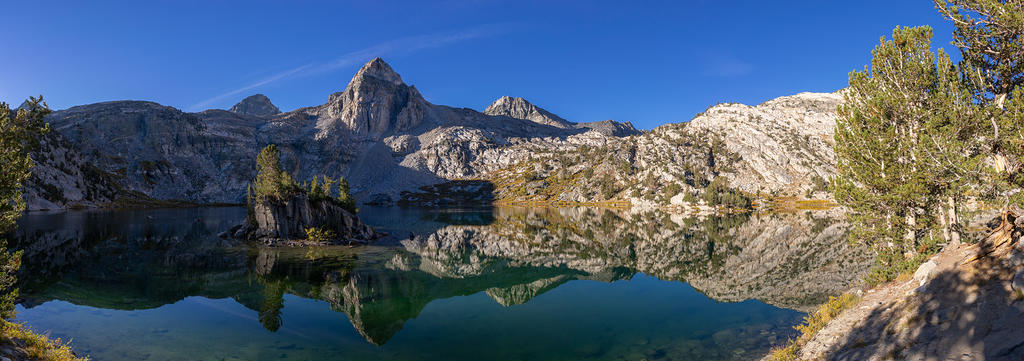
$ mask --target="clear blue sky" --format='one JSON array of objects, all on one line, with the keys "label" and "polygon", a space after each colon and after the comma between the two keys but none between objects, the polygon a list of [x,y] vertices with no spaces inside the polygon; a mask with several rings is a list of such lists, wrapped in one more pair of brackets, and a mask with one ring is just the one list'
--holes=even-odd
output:
[{"label": "clear blue sky", "polygon": [[667,122],[687,121],[711,104],[728,101],[751,104],[804,91],[831,92],[846,86],[848,72],[869,62],[871,48],[897,25],[932,25],[936,30],[935,45],[959,56],[949,43],[952,30],[928,0],[804,1],[491,1],[487,0],[318,2],[312,1],[108,1],[98,4],[88,1],[35,1],[6,2],[0,32],[5,45],[0,61],[0,100],[17,105],[29,95],[43,94],[53,108],[120,99],[149,100],[191,111],[228,107],[249,94],[264,93],[283,110],[322,104],[330,93],[342,90],[363,61],[380,55],[433,103],[481,110],[502,95],[520,96],[572,121],[623,120],[648,129]]}]

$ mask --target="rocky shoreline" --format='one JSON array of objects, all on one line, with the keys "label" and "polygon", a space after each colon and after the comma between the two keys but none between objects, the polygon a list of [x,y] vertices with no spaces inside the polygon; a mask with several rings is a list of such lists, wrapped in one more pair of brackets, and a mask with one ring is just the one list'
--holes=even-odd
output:
[{"label": "rocky shoreline", "polygon": [[[920,266],[913,275],[871,289],[855,291],[860,297],[860,301],[836,316],[800,348],[796,356],[797,360],[880,360],[889,359],[912,360],[1024,360],[1024,328],[1018,327],[1024,319],[1024,236],[1012,221],[1005,222],[981,242],[974,244],[951,244]],[[770,353],[764,360],[776,359]]]}]

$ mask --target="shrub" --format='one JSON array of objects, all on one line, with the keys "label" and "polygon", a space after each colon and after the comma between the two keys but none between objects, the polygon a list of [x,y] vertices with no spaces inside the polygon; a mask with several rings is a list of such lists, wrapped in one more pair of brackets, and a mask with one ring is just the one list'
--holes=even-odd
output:
[{"label": "shrub", "polygon": [[803,323],[793,327],[801,333],[796,339],[792,339],[784,346],[772,349],[769,357],[773,360],[781,361],[796,360],[799,349],[808,342],[826,325],[843,311],[852,307],[859,301],[859,297],[850,293],[846,293],[836,297],[830,296],[827,302],[823,304],[814,312],[806,316]]},{"label": "shrub", "polygon": [[672,183],[671,183],[665,187],[665,195],[666,197],[670,197],[674,196],[679,193],[682,189],[682,186],[679,184],[674,182]]},{"label": "shrub", "polygon": [[307,237],[305,241],[309,243],[324,243],[332,240],[337,238],[337,234],[332,230],[327,228],[319,227],[311,227],[305,229]]},{"label": "shrub", "polygon": [[870,285],[876,285],[897,279],[900,275],[913,272],[924,262],[941,249],[938,245],[939,241],[936,237],[924,237],[921,241],[921,246],[913,256],[907,257],[897,248],[878,248],[874,264],[865,277],[865,281]]},{"label": "shrub", "polygon": [[14,323],[4,320],[0,320],[0,339],[7,343],[11,343],[15,338],[24,344],[23,349],[29,356],[36,360],[53,361],[84,361],[89,358],[78,357],[74,354],[69,344],[59,339],[51,339],[44,335],[37,334],[30,330],[22,324]]}]

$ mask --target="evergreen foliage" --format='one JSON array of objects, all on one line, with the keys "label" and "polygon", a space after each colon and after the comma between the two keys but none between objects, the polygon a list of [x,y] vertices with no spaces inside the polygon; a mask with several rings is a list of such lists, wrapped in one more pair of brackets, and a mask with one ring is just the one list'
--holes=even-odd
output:
[{"label": "evergreen foliage", "polygon": [[1024,202],[1024,195],[1019,191],[1024,185],[1024,175],[1020,172],[1024,151],[1024,116],[1021,112],[1024,93],[1024,44],[1020,41],[1024,31],[1024,6],[1018,1],[992,0],[934,0],[939,12],[955,26],[953,44],[960,49],[963,59],[960,64],[962,76],[975,99],[978,112],[984,113],[981,125],[987,128],[977,135],[992,149],[989,161],[993,167],[985,198],[1004,208],[1010,204],[1021,206]]},{"label": "evergreen foliage", "polygon": [[682,191],[682,187],[679,183],[673,182],[665,186],[665,197],[670,198],[676,195]]},{"label": "evergreen foliage", "polygon": [[[43,119],[50,111],[40,97],[30,99],[23,107],[14,113],[6,103],[0,103],[0,235],[10,232],[14,229],[16,220],[21,216],[26,206],[22,197],[21,187],[29,177],[33,162],[29,154],[30,150],[38,145],[40,137],[50,129]],[[14,317],[14,300],[17,296],[17,289],[13,288],[16,280],[15,273],[20,267],[21,251],[12,252],[6,248],[6,240],[0,238],[0,317],[7,319]]]},{"label": "evergreen foliage", "polygon": [[349,185],[347,181],[344,177],[340,177],[337,181],[339,193],[339,195],[336,199],[337,203],[344,209],[353,214],[357,213],[359,211],[356,207],[355,200],[351,195]]},{"label": "evergreen foliage", "polygon": [[337,181],[325,176],[319,176],[321,177],[314,176],[309,185],[308,190],[308,196],[311,201],[316,201],[329,200],[331,197],[331,192],[335,184],[339,182]]},{"label": "evergreen foliage", "polygon": [[983,128],[979,119],[984,114],[972,105],[971,92],[947,54],[940,50],[936,56],[931,50],[932,29],[928,27],[895,28],[891,40],[883,40],[873,51],[871,67],[850,73],[850,86],[844,93],[845,103],[840,107],[835,136],[838,173],[832,182],[836,200],[849,208],[854,227],[851,237],[870,243],[880,255],[877,260],[884,269],[902,268],[905,259],[916,259],[918,252],[932,249],[939,230],[946,239],[958,238],[959,228],[956,206],[985,178],[983,161],[987,154],[976,136]]},{"label": "evergreen foliage", "polygon": [[961,227],[958,206],[968,199],[988,200],[1005,209],[1010,203],[1021,204],[1024,177],[1020,172],[1024,149],[1024,104],[1022,94],[1024,48],[1018,39],[1024,32],[1024,9],[1019,2],[988,0],[935,0],[937,8],[956,27],[953,44],[960,48],[964,60],[955,65],[941,49],[936,56],[930,50],[931,28],[896,28],[891,41],[885,41],[874,50],[871,68],[851,73],[849,89],[845,92],[846,104],[841,107],[835,136],[838,174],[833,183],[837,200],[850,207],[855,227],[853,238],[870,241],[879,253],[877,259],[880,267],[872,272],[874,281],[883,281],[910,270],[925,258],[920,254],[937,250],[937,236],[948,242],[959,242]]},{"label": "evergreen foliage", "polygon": [[[257,158],[257,175],[249,189],[249,203],[250,215],[255,201],[264,201],[281,202],[299,194],[306,194],[310,201],[329,201],[354,214],[358,211],[356,207],[355,200],[350,193],[348,182],[344,177],[340,177],[336,180],[326,176],[314,176],[308,185],[299,184],[286,172],[281,169],[280,162],[280,152],[276,146],[272,144],[263,148]],[[338,188],[338,197],[332,199],[332,193],[336,184]]]},{"label": "evergreen foliage", "polygon": [[975,96],[979,99],[995,103],[1001,109],[1004,102],[1024,81],[1024,44],[1019,39],[1024,33],[1024,5],[1018,1],[994,0],[934,0],[939,12],[955,26],[953,44],[962,51],[964,78],[968,81]]},{"label": "evergreen foliage", "polygon": [[262,199],[266,199],[276,201],[282,201],[298,192],[303,191],[299,185],[288,173],[283,171],[280,166],[280,153],[276,145],[271,144],[262,149],[257,158],[257,168],[258,172],[252,187],[255,197]]},{"label": "evergreen foliage", "polygon": [[751,199],[738,190],[729,187],[727,179],[717,175],[708,186],[704,190],[702,197],[710,206],[724,206],[736,209],[746,209],[751,207]]}]

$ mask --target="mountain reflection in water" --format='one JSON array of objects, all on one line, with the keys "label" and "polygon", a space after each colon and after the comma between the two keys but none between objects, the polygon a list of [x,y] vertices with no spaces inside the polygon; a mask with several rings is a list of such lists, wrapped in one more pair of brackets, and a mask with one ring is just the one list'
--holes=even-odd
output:
[{"label": "mountain reflection in water", "polygon": [[[634,351],[572,350],[570,355],[590,355],[599,358],[627,357],[629,352],[650,349],[640,356],[651,358],[685,355],[716,359],[748,358],[790,335],[789,327],[798,321],[801,312],[854,283],[870,263],[863,251],[844,242],[844,223],[803,214],[780,216],[747,215],[699,220],[656,212],[632,214],[612,210],[581,208],[547,209],[501,208],[471,211],[431,211],[391,208],[365,208],[360,217],[391,235],[370,247],[263,248],[240,245],[216,236],[244,219],[244,208],[201,208],[197,209],[30,214],[21,221],[14,245],[24,249],[19,317],[32,326],[52,326],[53,331],[82,342],[96,358],[205,358],[213,354],[162,354],[154,350],[113,351],[101,341],[89,341],[88,330],[63,330],[32,310],[50,306],[75,314],[82,308],[129,311],[171,311],[165,306],[228,299],[255,313],[255,321],[267,331],[307,335],[310,328],[297,316],[295,329],[290,328],[289,306],[310,300],[326,303],[333,312],[343,313],[358,334],[372,345],[386,345],[433,302],[440,312],[461,312],[461,316],[504,319],[482,305],[448,311],[444,304],[485,295],[506,309],[529,305],[539,296],[559,289],[549,302],[562,298],[574,307],[611,307],[617,300],[592,300],[588,296],[599,284],[628,280],[642,292],[689,292],[683,282],[714,301],[700,307],[729,307],[718,302],[743,302],[744,312],[735,311],[736,321],[722,321],[722,329],[700,329],[699,317],[677,337],[665,340],[675,348],[643,343],[667,331],[649,321],[650,330],[616,329],[614,323],[605,331],[639,339]],[[366,350],[360,357],[348,346],[349,356],[359,358],[404,358],[403,345]],[[446,336],[434,334],[407,341],[421,345]],[[284,350],[277,356],[310,357],[293,350]],[[602,289],[597,293],[642,297]],[[605,317],[639,318],[626,312]],[[460,359],[455,352],[440,355]],[[436,316],[423,315],[423,324]],[[508,350],[504,355],[526,356]],[[581,279],[600,283],[572,283]],[[533,307],[557,308],[544,303]]]}]

